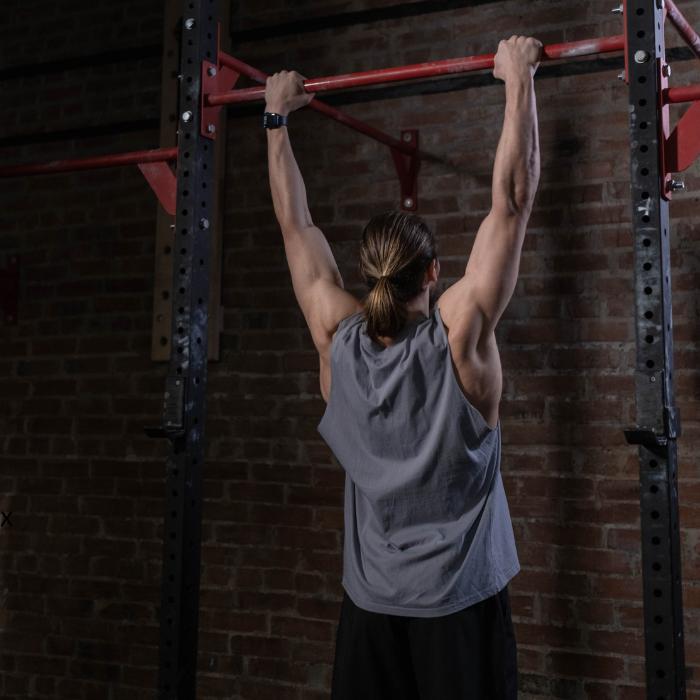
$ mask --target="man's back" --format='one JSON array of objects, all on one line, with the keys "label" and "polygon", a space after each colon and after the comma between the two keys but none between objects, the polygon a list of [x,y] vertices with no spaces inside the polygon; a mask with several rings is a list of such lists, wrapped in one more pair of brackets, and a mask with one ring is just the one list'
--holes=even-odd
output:
[{"label": "man's back", "polygon": [[408,323],[387,348],[375,343],[364,331],[363,313],[356,313],[342,320],[331,345],[331,394],[318,430],[346,472],[344,566],[343,585],[356,604],[367,610],[405,616],[432,617],[451,613],[496,593],[520,569],[500,469],[500,423],[492,428],[463,394],[450,361],[450,351],[439,308],[435,307],[428,317]]}]

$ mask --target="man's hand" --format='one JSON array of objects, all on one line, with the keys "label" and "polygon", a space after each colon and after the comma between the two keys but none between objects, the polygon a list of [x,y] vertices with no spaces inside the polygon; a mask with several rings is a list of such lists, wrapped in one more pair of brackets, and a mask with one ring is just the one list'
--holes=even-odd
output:
[{"label": "man's hand", "polygon": [[498,46],[493,73],[495,78],[505,81],[514,77],[533,77],[538,67],[541,57],[543,45],[540,41],[531,37],[513,35],[510,39],[501,41]]},{"label": "man's hand", "polygon": [[305,92],[303,83],[305,78],[296,71],[287,71],[283,70],[267,78],[265,91],[266,103],[265,111],[285,115],[307,105],[314,98],[314,94]]}]

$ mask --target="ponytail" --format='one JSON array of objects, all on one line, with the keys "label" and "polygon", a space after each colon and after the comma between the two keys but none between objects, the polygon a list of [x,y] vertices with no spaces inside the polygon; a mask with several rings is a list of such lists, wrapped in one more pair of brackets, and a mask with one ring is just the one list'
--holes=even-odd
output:
[{"label": "ponytail", "polygon": [[417,216],[400,211],[390,211],[373,217],[364,229],[360,254],[360,271],[369,290],[365,300],[365,315],[367,326],[367,334],[379,344],[379,336],[393,337],[399,333],[405,325],[407,317],[406,303],[421,292],[425,272],[429,264],[436,256],[436,248],[433,235],[423,220]]}]

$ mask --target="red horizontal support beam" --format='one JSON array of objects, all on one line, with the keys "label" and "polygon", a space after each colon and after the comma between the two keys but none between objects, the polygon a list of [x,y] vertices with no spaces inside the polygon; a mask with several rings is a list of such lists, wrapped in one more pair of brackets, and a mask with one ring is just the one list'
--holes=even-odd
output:
[{"label": "red horizontal support beam", "polygon": [[672,0],[666,0],[665,5],[667,12],[667,17],[676,28],[681,36],[685,41],[697,57],[700,58],[700,36],[692,27]]},{"label": "red horizontal support beam", "polygon": [[[313,93],[371,85],[391,83],[423,78],[427,78],[492,69],[494,65],[495,54],[482,55],[451,59],[334,76],[308,79],[304,83],[305,91]],[[543,60],[570,59],[625,50],[624,35],[573,42],[544,46]],[[264,99],[264,88],[258,87],[210,95],[207,102],[213,106],[235,103],[253,101]]]},{"label": "red horizontal support beam", "polygon": [[[399,140],[374,127],[314,98],[309,104],[310,108],[331,118],[375,140],[409,155],[414,155],[416,152],[415,145],[410,145]],[[267,74],[225,53],[219,52],[219,63],[228,67],[260,83],[265,83],[268,78]]]},{"label": "red horizontal support beam", "polygon": [[700,101],[700,85],[691,85],[683,87],[671,88],[665,91],[664,98],[665,104],[673,104]]},{"label": "red horizontal support beam", "polygon": [[0,166],[0,177],[72,172],[141,164],[172,161],[177,159],[178,149],[174,147],[165,149],[156,149],[98,156],[89,158],[58,160],[40,163],[4,166]]}]

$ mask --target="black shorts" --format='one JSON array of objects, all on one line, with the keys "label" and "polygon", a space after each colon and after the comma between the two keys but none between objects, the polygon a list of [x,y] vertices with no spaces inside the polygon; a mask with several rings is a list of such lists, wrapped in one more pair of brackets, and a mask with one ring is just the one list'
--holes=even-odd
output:
[{"label": "black shorts", "polygon": [[454,613],[433,618],[409,617],[370,612],[356,606],[345,592],[337,634],[331,700],[513,700],[517,698],[517,652],[507,586],[497,594]]}]

